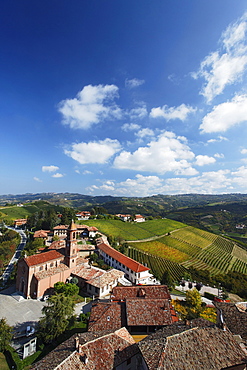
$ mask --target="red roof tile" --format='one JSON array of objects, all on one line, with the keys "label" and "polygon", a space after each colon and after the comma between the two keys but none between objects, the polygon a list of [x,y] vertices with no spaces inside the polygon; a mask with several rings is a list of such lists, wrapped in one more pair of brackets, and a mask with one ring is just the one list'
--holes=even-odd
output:
[{"label": "red roof tile", "polygon": [[128,298],[142,298],[163,299],[171,299],[170,294],[166,285],[143,285],[143,286],[115,287],[113,289],[111,298],[115,301],[120,300],[124,300]]},{"label": "red roof tile", "polygon": [[24,259],[28,266],[32,266],[37,265],[50,261],[55,260],[60,258],[64,258],[64,256],[60,253],[55,250],[50,250],[52,251],[44,252],[42,253],[29,256]]},{"label": "red roof tile", "polygon": [[121,263],[136,273],[150,270],[150,268],[146,267],[145,266],[130,258],[124,255],[118,251],[108,245],[104,243],[101,243],[97,245],[97,248],[104,252],[108,255]]},{"label": "red roof tile", "polygon": [[160,299],[142,299],[139,298],[135,299],[127,299],[126,302],[127,326],[155,326],[160,325],[160,326],[172,324],[172,319],[171,315],[170,304],[168,300]]}]

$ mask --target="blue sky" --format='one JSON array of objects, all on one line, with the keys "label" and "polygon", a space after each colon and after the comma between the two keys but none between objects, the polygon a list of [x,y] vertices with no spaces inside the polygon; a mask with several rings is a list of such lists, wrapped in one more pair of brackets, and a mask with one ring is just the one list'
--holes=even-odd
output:
[{"label": "blue sky", "polygon": [[237,0],[171,0],[105,0],[54,0],[30,1],[9,0],[1,2],[0,25],[0,115],[1,129],[0,194],[13,194],[47,192],[76,192],[90,195],[143,196],[159,194],[205,193],[210,194],[247,192],[247,1]]}]

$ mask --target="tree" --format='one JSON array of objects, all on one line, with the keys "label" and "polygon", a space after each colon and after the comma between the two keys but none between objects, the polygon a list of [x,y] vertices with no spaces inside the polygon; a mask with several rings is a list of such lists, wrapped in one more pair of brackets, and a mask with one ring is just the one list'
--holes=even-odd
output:
[{"label": "tree", "polygon": [[50,297],[47,301],[47,306],[43,306],[42,312],[44,315],[39,322],[39,335],[45,343],[50,343],[66,330],[73,316],[74,310],[74,302],[72,296],[65,296],[65,294],[57,294]]},{"label": "tree", "polygon": [[169,271],[167,270],[165,271],[164,272],[161,280],[161,284],[167,285],[169,287],[167,288],[172,288],[176,285],[175,284]]},{"label": "tree", "polygon": [[11,340],[12,336],[12,327],[8,325],[6,320],[7,319],[3,318],[1,319],[0,320],[0,352],[4,352],[9,344]]},{"label": "tree", "polygon": [[57,294],[64,294],[67,296],[73,296],[79,293],[79,288],[76,284],[72,283],[66,283],[66,284],[62,282],[58,282],[54,284],[54,289]]},{"label": "tree", "polygon": [[187,315],[186,319],[193,319],[199,317],[202,311],[202,301],[201,296],[198,290],[197,289],[193,289],[191,290],[187,290],[186,293],[186,299]]}]

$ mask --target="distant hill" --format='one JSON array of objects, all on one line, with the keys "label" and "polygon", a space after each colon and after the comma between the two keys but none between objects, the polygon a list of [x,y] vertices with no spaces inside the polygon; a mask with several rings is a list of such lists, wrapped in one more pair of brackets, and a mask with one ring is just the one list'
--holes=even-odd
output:
[{"label": "distant hill", "polygon": [[[243,238],[239,240],[245,243],[246,227],[240,228],[236,228],[237,225],[247,225],[247,194],[233,194],[211,195],[193,194],[171,195],[164,195],[160,194],[147,197],[125,197],[103,196],[94,196],[84,195],[77,193],[42,193],[32,194],[4,195],[0,196],[0,206],[20,203],[26,205],[35,204],[39,201],[45,201],[54,206],[61,207],[70,207],[78,210],[86,210],[91,211],[97,209],[94,213],[109,214],[115,214],[119,213],[128,214],[141,214],[144,216],[152,216],[155,218],[161,218],[166,217],[178,221],[218,234],[226,233],[232,237]],[[26,212],[27,216],[30,213]]]}]

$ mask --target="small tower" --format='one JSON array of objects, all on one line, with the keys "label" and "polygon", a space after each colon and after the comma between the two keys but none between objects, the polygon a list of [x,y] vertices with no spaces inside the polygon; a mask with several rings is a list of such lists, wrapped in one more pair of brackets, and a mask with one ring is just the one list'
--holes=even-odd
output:
[{"label": "small tower", "polygon": [[67,230],[66,244],[65,249],[65,261],[66,265],[70,268],[72,268],[76,266],[76,261],[78,256],[77,251],[77,247],[76,230],[77,232],[76,224],[75,226],[73,219],[68,229]]}]

